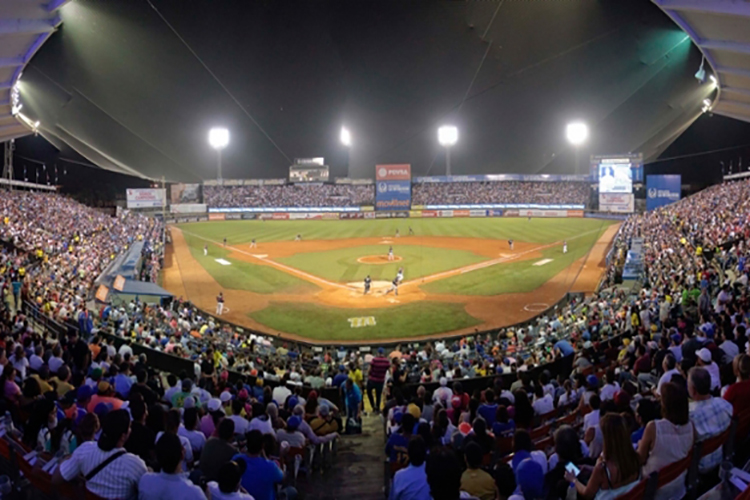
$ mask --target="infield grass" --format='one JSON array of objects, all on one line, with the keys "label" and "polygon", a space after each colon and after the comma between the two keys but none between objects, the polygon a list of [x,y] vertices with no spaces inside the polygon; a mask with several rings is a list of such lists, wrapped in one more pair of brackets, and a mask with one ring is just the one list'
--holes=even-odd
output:
[{"label": "infield grass", "polygon": [[344,283],[362,280],[369,274],[373,280],[382,280],[391,281],[395,276],[399,268],[404,267],[405,281],[484,261],[488,258],[469,251],[413,245],[400,245],[393,243],[394,255],[403,259],[401,261],[385,264],[365,264],[358,262],[358,258],[368,256],[386,256],[389,245],[365,245],[357,247],[349,247],[326,251],[297,254],[276,260],[290,266],[327,279],[331,281]]},{"label": "infield grass", "polygon": [[[223,288],[249,291],[261,294],[284,293],[312,293],[320,289],[314,284],[269,266],[254,264],[240,260],[228,258],[230,251],[219,246],[209,244],[209,256],[203,256],[203,248],[206,242],[197,237],[183,231],[183,235],[192,255]],[[222,265],[217,262],[217,257],[229,261],[231,265]]]},{"label": "infield grass", "polygon": [[[253,319],[272,328],[285,332],[291,332],[315,340],[330,340],[379,339],[416,336],[447,332],[480,324],[482,321],[466,313],[463,304],[425,301],[386,308],[357,309],[328,307],[316,304],[302,303],[273,302],[265,309],[248,314]],[[363,318],[372,316],[376,322],[375,326],[352,327],[348,318]]]}]

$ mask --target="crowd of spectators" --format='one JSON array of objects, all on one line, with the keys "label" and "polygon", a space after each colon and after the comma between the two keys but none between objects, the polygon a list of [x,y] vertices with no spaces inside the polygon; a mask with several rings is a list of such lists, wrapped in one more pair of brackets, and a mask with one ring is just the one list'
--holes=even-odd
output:
[{"label": "crowd of spectators", "polygon": [[204,186],[204,195],[205,203],[210,207],[215,208],[302,207],[348,207],[374,204],[375,194],[374,185],[320,184],[284,184],[286,185],[250,186]]},{"label": "crowd of spectators", "polygon": [[569,204],[584,205],[588,204],[590,192],[589,184],[585,182],[546,182],[524,181],[504,181],[500,182],[466,182],[444,183],[415,183],[412,187],[412,203],[418,205],[447,204],[537,204],[556,205]]},{"label": "crowd of spectators", "polygon": [[[621,228],[614,253],[624,253],[631,238],[644,237],[646,273],[635,294],[613,286],[585,300],[578,299],[524,327],[456,339],[411,343],[370,352],[344,347],[315,351],[254,335],[243,335],[178,299],[169,307],[137,301],[89,312],[85,303],[95,277],[113,256],[138,237],[153,239],[159,226],[132,214],[109,220],[54,195],[13,194],[38,211],[47,205],[69,210],[68,222],[49,226],[30,215],[28,229],[14,202],[0,201],[6,208],[1,234],[13,243],[0,257],[5,283],[21,282],[19,293],[57,321],[78,324],[65,335],[35,331],[13,301],[6,300],[0,319],[1,400],[27,447],[67,457],[53,473],[56,484],[87,476],[87,489],[105,498],[249,498],[295,497],[287,479],[297,456],[309,445],[315,447],[319,467],[326,467],[339,432],[358,432],[364,410],[382,414],[388,435],[385,451],[393,473],[392,498],[456,499],[461,491],[473,498],[565,498],[571,485],[582,497],[612,498],[633,488],[644,475],[685,458],[695,443],[723,433],[734,416],[750,410],[750,349],[747,339],[749,309],[745,239],[750,213],[750,182],[717,186],[655,212],[630,218]],[[134,354],[135,344],[191,361],[192,370],[168,374],[155,371],[145,354]],[[543,450],[531,435],[550,416],[574,411],[580,426],[560,425]],[[660,489],[660,498],[680,497],[685,485],[682,477]],[[722,458],[718,451],[701,459],[701,473],[715,472]],[[336,387],[338,398],[323,398],[322,393]],[[571,462],[583,472],[573,475],[564,467]],[[497,449],[503,438],[511,440],[509,449]]]}]

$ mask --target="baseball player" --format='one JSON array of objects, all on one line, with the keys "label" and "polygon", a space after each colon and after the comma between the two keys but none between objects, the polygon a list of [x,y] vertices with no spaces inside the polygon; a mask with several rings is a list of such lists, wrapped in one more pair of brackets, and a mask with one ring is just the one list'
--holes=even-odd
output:
[{"label": "baseball player", "polygon": [[514,241],[511,239],[509,239],[508,242],[509,247],[511,251],[514,249]]},{"label": "baseball player", "polygon": [[400,237],[400,233],[399,229],[396,229],[395,237],[398,238]]},{"label": "baseball player", "polygon": [[216,300],[217,301],[216,308],[216,313],[217,315],[221,315],[223,311],[224,305],[224,299],[223,294],[224,293],[220,292],[217,297]]},{"label": "baseball player", "polygon": [[364,295],[368,294],[370,290],[371,286],[371,280],[372,282],[370,275],[367,275],[365,279],[364,280]]},{"label": "baseball player", "polygon": [[208,244],[204,245],[204,251],[203,249],[204,256],[207,256],[208,254],[208,247],[207,245]]},{"label": "baseball player", "polygon": [[223,240],[223,245],[225,248],[227,244],[227,240],[226,236]]},{"label": "baseball player", "polygon": [[257,248],[257,245],[256,240],[254,237],[251,241],[250,248]]},{"label": "baseball player", "polygon": [[565,254],[568,252],[568,245],[566,240],[564,240],[563,243],[562,253]]},{"label": "baseball player", "polygon": [[392,261],[394,260],[394,256],[393,247],[391,246],[389,247],[388,256],[388,261]]},{"label": "baseball player", "polygon": [[395,292],[395,295],[398,296],[398,284],[399,286],[398,275],[397,277],[393,279],[391,287],[386,291],[385,295],[389,294],[391,292]]},{"label": "baseball player", "polygon": [[301,234],[297,234],[294,241],[301,241],[302,239]]},{"label": "baseball player", "polygon": [[408,233],[410,236],[414,236],[415,234],[412,228],[411,227],[410,225],[408,229]]},{"label": "baseball player", "polygon": [[404,275],[403,267],[400,267],[398,272],[396,276],[396,280],[397,280],[399,284],[403,281]]}]

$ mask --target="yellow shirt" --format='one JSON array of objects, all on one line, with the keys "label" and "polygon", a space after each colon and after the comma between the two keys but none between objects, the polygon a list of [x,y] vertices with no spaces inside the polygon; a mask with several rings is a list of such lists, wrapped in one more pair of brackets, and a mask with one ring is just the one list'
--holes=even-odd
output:
[{"label": "yellow shirt", "polygon": [[358,385],[361,386],[363,382],[363,375],[361,369],[357,369],[349,372],[349,377],[353,382],[353,383]]},{"label": "yellow shirt", "polygon": [[473,496],[483,500],[494,500],[496,489],[494,479],[486,472],[480,469],[468,469],[461,475],[461,490],[466,492]]}]

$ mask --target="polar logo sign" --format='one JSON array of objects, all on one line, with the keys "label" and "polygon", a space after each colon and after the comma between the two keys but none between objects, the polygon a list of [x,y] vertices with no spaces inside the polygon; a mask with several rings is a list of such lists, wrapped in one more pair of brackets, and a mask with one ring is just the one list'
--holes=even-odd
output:
[{"label": "polar logo sign", "polygon": [[351,328],[359,328],[369,326],[376,326],[376,319],[372,316],[367,317],[363,317],[347,318]]},{"label": "polar logo sign", "polygon": [[681,195],[681,175],[647,175],[647,198],[646,200],[647,210],[652,210],[679,200]]},{"label": "polar logo sign", "polygon": [[376,197],[375,204],[376,210],[382,211],[407,210],[411,209],[411,166],[407,164],[399,164],[397,165],[380,165],[376,166]]}]

